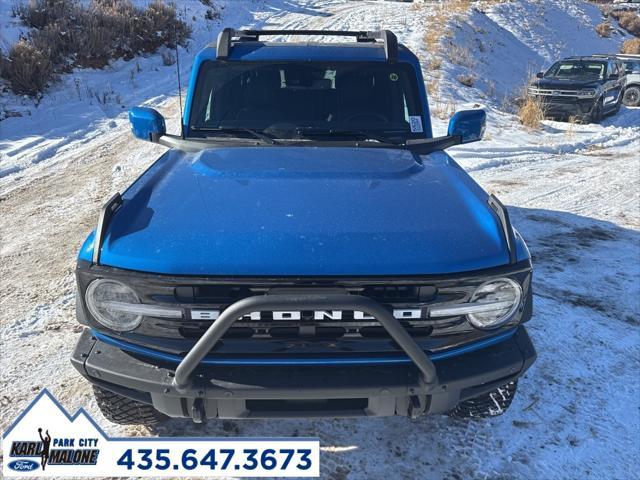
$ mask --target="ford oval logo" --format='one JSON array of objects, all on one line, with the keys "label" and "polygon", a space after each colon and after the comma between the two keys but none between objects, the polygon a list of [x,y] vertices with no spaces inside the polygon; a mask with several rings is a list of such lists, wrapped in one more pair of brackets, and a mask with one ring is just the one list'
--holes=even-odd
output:
[{"label": "ford oval logo", "polygon": [[38,467],[38,463],[34,461],[30,460],[16,460],[11,462],[7,465],[11,470],[18,471],[35,471]]}]

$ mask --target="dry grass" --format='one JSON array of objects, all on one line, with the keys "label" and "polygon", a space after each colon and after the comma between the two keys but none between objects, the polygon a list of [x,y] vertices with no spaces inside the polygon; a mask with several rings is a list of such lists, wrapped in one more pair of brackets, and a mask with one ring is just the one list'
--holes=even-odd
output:
[{"label": "dry grass", "polygon": [[170,66],[175,64],[176,62],[176,58],[174,54],[171,50],[166,50],[162,52],[161,53],[161,57],[163,61],[163,65],[166,66]]},{"label": "dry grass", "polygon": [[439,54],[441,50],[441,41],[448,23],[447,11],[445,8],[443,3],[439,3],[436,5],[428,7],[432,9],[432,14],[428,19],[428,23],[425,27],[424,42],[428,52],[435,55]]},{"label": "dry grass", "polygon": [[451,0],[447,2],[442,2],[446,4],[446,8],[450,15],[460,18],[459,17],[467,14],[471,8],[472,4],[472,0]]},{"label": "dry grass", "polygon": [[[3,77],[7,78],[14,92],[32,95],[42,91],[56,73],[65,72],[75,67],[102,68],[112,60],[120,58],[130,59],[141,53],[153,53],[163,46],[173,47],[177,44],[184,44],[190,33],[189,27],[178,18],[175,6],[158,0],[153,0],[144,8],[137,7],[129,0],[93,0],[88,3],[82,3],[77,0],[31,0],[14,6],[13,13],[31,28],[28,37],[11,48],[0,72]],[[31,81],[26,81],[25,77],[31,77]]]},{"label": "dry grass", "polygon": [[442,66],[443,60],[441,57],[433,57],[428,63],[429,67],[433,70],[440,70]]},{"label": "dry grass", "polygon": [[[435,4],[430,4],[428,7],[431,11],[425,26],[424,42],[428,52],[437,55],[441,53],[441,40],[447,36],[449,23],[453,17],[469,11],[470,5],[470,0],[449,0]],[[417,7],[418,3],[413,5],[417,9],[423,7]]]},{"label": "dry grass", "polygon": [[575,139],[576,135],[576,126],[578,123],[578,119],[574,116],[572,115],[568,117],[567,123],[568,125],[565,134],[568,138],[570,140],[571,140]]},{"label": "dry grass", "polygon": [[442,120],[446,120],[450,118],[457,110],[457,106],[454,102],[450,101],[443,101],[439,98],[434,100],[432,97],[430,104],[430,112],[436,117]]},{"label": "dry grass", "polygon": [[[432,113],[438,118],[445,119],[455,112],[456,106],[454,102],[442,100],[440,94],[440,81],[442,74],[443,57],[449,58],[451,62],[472,69],[476,64],[472,51],[467,48],[453,44],[452,21],[462,22],[472,8],[478,8],[479,3],[472,0],[445,0],[445,1],[422,3],[415,3],[410,7],[413,12],[429,8],[429,15],[425,17],[424,34],[423,39],[426,50],[429,54],[428,64],[429,68],[426,77],[426,85]],[[464,85],[473,86],[476,78],[470,74],[460,74],[457,79]],[[496,3],[502,3],[503,0],[485,0],[480,6],[487,7]]]},{"label": "dry grass", "polygon": [[488,81],[487,79],[487,86],[485,92],[487,96],[492,98],[495,96],[496,92],[496,88],[495,83],[494,81],[489,79]]},{"label": "dry grass", "polygon": [[[468,13],[473,4],[472,0],[449,0],[440,2],[427,4],[432,14],[428,17],[423,38],[426,49],[435,59],[430,62],[438,70],[442,64],[441,57],[443,53],[443,39],[451,39],[450,23],[452,19],[457,18]],[[467,66],[472,66],[475,64],[470,50],[454,45],[447,47],[448,57],[455,63]],[[418,10],[427,5],[414,3],[411,9]],[[488,0],[485,4],[496,3],[500,3],[501,0]]]},{"label": "dry grass", "polygon": [[461,74],[457,76],[457,80],[463,85],[468,87],[472,87],[474,85],[475,81],[475,76],[471,74]]},{"label": "dry grass", "polygon": [[610,37],[612,31],[612,27],[610,23],[608,22],[604,22],[599,24],[595,27],[596,32],[600,37],[604,37],[606,38]]},{"label": "dry grass", "polygon": [[467,46],[462,46],[454,43],[454,36],[447,36],[446,39],[447,40],[446,45],[443,45],[443,53],[451,63],[462,66],[471,66],[474,62],[471,51]]},{"label": "dry grass", "polygon": [[621,48],[621,53],[628,54],[640,54],[640,38],[634,38],[636,39],[631,39],[624,42]]},{"label": "dry grass", "polygon": [[456,112],[457,106],[453,101],[442,99],[440,91],[440,84],[441,76],[436,76],[426,81],[427,92],[429,96],[430,113],[436,117],[443,120],[447,120]]},{"label": "dry grass", "polygon": [[442,78],[439,76],[435,76],[427,80],[426,84],[427,92],[430,97],[434,97],[439,95],[440,79]]},{"label": "dry grass", "polygon": [[10,49],[7,57],[2,59],[0,66],[0,70],[3,77],[9,79],[12,89],[17,94],[34,96],[45,89],[48,83],[53,77],[53,65],[47,55],[25,39],[21,39],[18,43],[14,44]]},{"label": "dry grass", "polygon": [[520,122],[525,126],[534,129],[539,129],[544,118],[544,111],[539,100],[528,96],[521,105],[518,111],[518,117]]},{"label": "dry grass", "polygon": [[637,13],[633,11],[619,10],[611,11],[609,15],[617,20],[622,28],[632,35],[640,38],[640,17]]},{"label": "dry grass", "polygon": [[12,17],[18,17],[28,28],[43,29],[48,25],[50,25],[61,19],[73,14],[73,10],[75,6],[74,2],[67,0],[50,0],[46,1],[30,0],[26,3],[17,3],[12,6]]},{"label": "dry grass", "polygon": [[463,47],[458,45],[452,44],[447,50],[447,54],[450,61],[455,64],[466,67],[471,68],[475,67],[475,60],[473,54],[469,48]]},{"label": "dry grass", "polygon": [[[449,30],[451,20],[467,14],[471,8],[473,3],[471,0],[448,0],[435,3],[429,3],[427,7],[432,12],[428,19],[428,23],[425,27],[424,41],[427,51],[433,54],[440,54],[442,45],[441,43],[443,39],[449,37],[451,34]],[[423,6],[417,7],[418,4],[414,4],[417,10]],[[493,0],[493,3],[499,3],[499,0]]]}]

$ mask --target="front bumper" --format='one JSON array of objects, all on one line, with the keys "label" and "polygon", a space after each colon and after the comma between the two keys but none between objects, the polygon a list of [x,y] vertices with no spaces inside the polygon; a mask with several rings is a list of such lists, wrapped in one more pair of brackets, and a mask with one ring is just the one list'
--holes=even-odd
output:
[{"label": "front bumper", "polygon": [[595,97],[589,98],[541,96],[533,96],[538,100],[539,100],[546,116],[551,116],[567,117],[569,116],[584,117],[588,116],[596,103]]},{"label": "front bumper", "polygon": [[95,337],[88,329],[83,332],[72,357],[73,366],[89,381],[106,389],[152,405],[158,410],[172,417],[193,418],[196,422],[209,418],[252,418],[382,416],[398,415],[415,417],[420,415],[446,412],[463,400],[485,393],[522,375],[536,359],[535,350],[524,327],[520,325],[513,335],[496,344],[456,356],[433,361],[438,379],[431,383],[424,382],[422,373],[415,364],[398,365],[310,366],[246,366],[208,365],[196,369],[190,385],[175,387],[176,366],[124,351]]}]

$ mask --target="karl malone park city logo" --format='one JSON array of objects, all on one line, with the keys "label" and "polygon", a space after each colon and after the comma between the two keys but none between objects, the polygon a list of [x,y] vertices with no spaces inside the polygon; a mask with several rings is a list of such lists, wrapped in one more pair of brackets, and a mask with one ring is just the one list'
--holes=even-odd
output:
[{"label": "karl malone park city logo", "polygon": [[[24,457],[39,457],[41,470],[45,470],[47,465],[96,465],[100,449],[90,448],[98,443],[98,438],[84,438],[78,439],[78,448],[75,448],[76,438],[53,438],[53,448],[51,448],[52,438],[47,429],[43,435],[42,427],[37,429],[41,441],[13,441],[11,444],[9,458]],[[30,471],[37,468],[37,463],[32,460],[16,460],[8,464],[10,469],[18,471],[26,470]]]},{"label": "karl malone park city logo", "polygon": [[105,441],[105,436],[84,409],[80,409],[74,416],[70,416],[66,411],[47,390],[43,390],[27,408],[3,434],[4,474],[32,474],[39,477],[45,474],[69,475],[83,466],[96,466],[100,455],[100,447]]}]

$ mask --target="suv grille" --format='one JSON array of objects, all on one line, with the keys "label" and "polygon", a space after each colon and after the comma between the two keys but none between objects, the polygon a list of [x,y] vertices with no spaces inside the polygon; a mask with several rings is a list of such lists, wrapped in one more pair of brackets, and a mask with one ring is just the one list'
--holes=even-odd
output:
[{"label": "suv grille", "polygon": [[[310,311],[295,312],[294,318],[287,319],[275,318],[273,312],[267,311],[260,312],[252,317],[245,317],[235,322],[223,338],[263,338],[274,339],[283,338],[328,339],[351,338],[389,338],[386,330],[373,318],[351,311],[344,310],[336,316],[335,312],[328,312],[319,319]],[[436,327],[440,329],[456,326],[465,320],[459,317],[439,319],[428,319],[420,315],[423,307],[433,302],[462,301],[468,294],[459,288],[454,291],[438,290],[434,286],[422,285],[377,285],[373,284],[344,287],[330,290],[372,298],[396,313],[396,317],[413,337],[429,337]],[[181,303],[187,303],[186,308],[191,311],[203,309],[221,312],[229,305],[243,298],[251,296],[277,292],[280,288],[253,286],[210,286],[183,286],[175,288],[175,297]],[[179,328],[180,335],[187,338],[199,338],[211,324],[212,320],[186,320]],[[296,291],[302,293],[326,292],[328,288],[318,287],[309,288],[288,288],[287,292]]]}]

